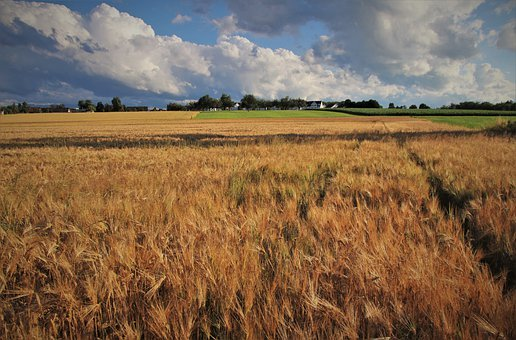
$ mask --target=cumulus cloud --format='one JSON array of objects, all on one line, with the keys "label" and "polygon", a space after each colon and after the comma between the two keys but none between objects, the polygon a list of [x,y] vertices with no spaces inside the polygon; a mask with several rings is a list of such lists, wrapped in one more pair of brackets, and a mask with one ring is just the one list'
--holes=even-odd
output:
[{"label": "cumulus cloud", "polygon": [[234,15],[230,15],[225,17],[217,19],[213,19],[212,22],[215,27],[219,30],[219,35],[230,35],[238,32],[241,31],[237,26],[237,20],[235,16]]},{"label": "cumulus cloud", "polygon": [[[404,1],[394,1],[372,0],[365,1],[351,0],[347,1],[321,0],[316,2],[287,0],[280,1],[266,0],[257,0],[250,3],[244,0],[228,0],[230,8],[236,17],[237,26],[248,31],[273,35],[295,29],[311,20],[324,22],[332,33],[325,41],[318,41],[314,46],[315,54],[327,59],[330,51],[338,51],[337,56],[333,55],[332,60],[340,66],[350,64],[375,71],[383,70],[394,74],[410,72],[413,68],[409,67],[403,70],[403,65],[423,59],[426,64],[430,64],[433,58],[443,58],[460,59],[472,57],[478,52],[477,46],[482,39],[481,28],[482,22],[478,20],[467,20],[482,1],[478,0],[443,1],[412,1],[409,5]],[[421,74],[421,68],[415,68],[416,74]]]},{"label": "cumulus cloud", "polygon": [[181,24],[186,23],[191,21],[192,19],[191,17],[187,15],[177,14],[171,21],[172,24]]},{"label": "cumulus cloud", "polygon": [[516,51],[516,20],[513,20],[503,26],[501,31],[498,35],[498,38],[496,44],[498,48],[505,49],[513,51]]},{"label": "cumulus cloud", "polygon": [[[17,2],[6,2],[1,5],[9,14],[0,18],[5,30],[29,46],[22,46],[32,56],[27,63],[31,63],[40,55],[48,60],[32,67],[47,68],[49,64],[66,65],[63,72],[45,71],[60,79],[67,73],[81,74],[91,82],[90,91],[97,91],[95,82],[90,80],[98,75],[100,83],[107,79],[120,84],[127,89],[133,89],[178,97],[192,97],[208,92],[227,91],[235,94],[252,93],[265,97],[293,96],[323,98],[350,97],[379,94],[385,96],[400,94],[405,90],[401,87],[384,84],[377,79],[364,78],[345,69],[339,68],[331,69],[306,62],[303,58],[287,50],[263,48],[242,37],[223,35],[215,45],[200,45],[185,41],[176,36],[159,36],[143,21],[106,4],[96,7],[88,17],[82,17],[63,6],[47,4],[43,5]],[[24,36],[33,31],[44,40],[37,49]],[[24,66],[20,63],[11,61],[6,64]],[[38,90],[33,88],[24,91]]]},{"label": "cumulus cloud", "polygon": [[[450,88],[446,85],[458,81],[457,74],[443,72],[451,65],[456,65],[453,70],[467,68],[471,60],[480,53],[479,45],[486,37],[482,31],[483,21],[474,18],[473,13],[483,0],[427,1],[389,1],[377,0],[357,1],[321,0],[316,2],[287,0],[280,1],[266,0],[257,0],[250,3],[244,0],[228,0],[229,6],[235,17],[237,26],[245,30],[261,34],[275,35],[294,30],[312,20],[324,22],[331,33],[317,40],[305,57],[309,61],[343,68],[350,67],[362,74],[373,73],[385,82],[401,84],[408,87],[429,86],[432,91],[440,90],[445,95]],[[514,35],[514,27],[512,23],[505,26],[498,38],[498,46],[511,49],[516,42]],[[514,83],[506,82],[507,88],[500,90],[504,98],[514,98]],[[459,96],[465,93],[458,85],[454,89]],[[474,99],[486,94],[478,92],[474,94],[470,92]],[[483,84],[477,84],[472,88],[481,89]],[[487,81],[484,77],[475,81]]]},{"label": "cumulus cloud", "polygon": [[[312,10],[314,5],[307,1],[245,1],[249,8],[244,9],[244,1],[229,0],[228,4],[233,13],[227,17],[214,20],[220,31],[219,40],[212,45],[197,44],[183,40],[175,35],[165,36],[157,35],[151,26],[142,20],[105,4],[99,5],[87,15],[82,16],[61,5],[7,1],[0,2],[0,71],[0,99],[32,97],[42,101],[45,95],[68,101],[67,93],[100,97],[107,95],[153,98],[163,100],[196,98],[207,93],[214,95],[226,92],[236,96],[249,93],[268,98],[287,96],[328,99],[402,98],[446,94],[484,100],[513,99],[514,83],[507,81],[501,71],[488,64],[480,65],[471,63],[468,59],[476,54],[476,45],[481,39],[481,22],[466,20],[477,4],[473,0],[443,8],[440,2],[419,2],[409,8],[396,2],[370,1],[366,2],[350,1],[349,13],[343,13],[342,1],[321,1],[317,10]],[[320,20],[323,13],[331,34],[322,36],[302,57],[286,49],[263,48],[234,32],[255,30],[261,34],[273,34],[296,29],[308,20]],[[253,9],[255,18],[251,20],[247,17]],[[271,3],[274,8],[259,12]],[[196,3],[208,5],[211,1],[203,0]],[[399,79],[410,80],[409,86]],[[448,11],[457,13],[450,17]]]}]

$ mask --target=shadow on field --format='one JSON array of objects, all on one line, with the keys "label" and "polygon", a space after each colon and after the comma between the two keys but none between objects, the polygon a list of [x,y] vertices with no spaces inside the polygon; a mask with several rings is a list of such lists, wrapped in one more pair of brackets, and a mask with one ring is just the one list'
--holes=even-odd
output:
[{"label": "shadow on field", "polygon": [[279,142],[301,143],[329,140],[343,140],[376,141],[392,139],[402,143],[410,139],[432,136],[436,138],[443,137],[458,137],[482,134],[482,131],[431,131],[429,132],[371,132],[336,134],[287,134],[265,135],[232,135],[210,134],[168,134],[138,137],[89,136],[30,138],[19,138],[0,142],[0,148],[5,149],[58,147],[80,147],[98,149],[118,148],[167,147],[173,146],[184,147],[209,147],[266,144],[271,144]]}]

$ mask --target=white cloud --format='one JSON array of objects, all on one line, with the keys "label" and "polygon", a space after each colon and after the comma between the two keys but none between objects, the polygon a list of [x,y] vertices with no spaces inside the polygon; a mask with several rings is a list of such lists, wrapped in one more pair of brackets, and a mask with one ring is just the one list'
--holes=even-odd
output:
[{"label": "white cloud", "polygon": [[285,49],[273,49],[259,47],[247,39],[239,36],[223,36],[211,50],[211,59],[217,61],[217,65],[212,69],[215,88],[228,88],[234,92],[251,93],[267,98],[277,98],[288,95],[296,97],[313,98],[342,98],[346,97],[359,98],[363,96],[379,95],[383,97],[402,94],[404,91],[403,87],[386,85],[378,80],[373,82],[347,70],[339,68],[331,70],[318,64],[311,64],[301,57]]},{"label": "white cloud", "polygon": [[172,24],[181,24],[186,23],[191,21],[192,19],[191,17],[187,15],[177,14],[171,21]]},{"label": "white cloud", "polygon": [[219,35],[230,35],[239,32],[243,31],[237,27],[237,20],[235,16],[234,15],[231,15],[217,19],[214,19],[211,21],[214,26],[217,27],[218,31],[219,31]]},{"label": "white cloud", "polygon": [[496,43],[498,48],[507,49],[507,50],[516,51],[516,20],[513,20],[503,26],[502,29],[498,35],[497,43]]},{"label": "white cloud", "polygon": [[[214,45],[203,45],[185,41],[176,36],[160,36],[144,21],[105,4],[98,6],[87,16],[82,16],[61,5],[3,1],[0,5],[0,33],[3,37],[0,69],[5,76],[0,82],[0,92],[7,98],[31,94],[35,97],[43,88],[49,96],[64,98],[68,87],[78,88],[78,94],[120,95],[112,91],[125,91],[128,95],[155,96],[174,99],[195,98],[203,94],[230,93],[237,98],[238,94],[250,93],[267,98],[278,98],[286,95],[305,98],[340,99],[350,98],[356,100],[371,98],[384,99],[397,97],[450,95],[485,100],[505,100],[514,98],[514,84],[504,78],[502,72],[488,64],[476,65],[467,60],[476,53],[476,45],[482,38],[480,32],[481,22],[465,20],[475,6],[455,3],[454,8],[439,8],[440,2],[423,2],[414,9],[399,7],[399,2],[352,2],[354,11],[328,22],[331,33],[322,37],[303,57],[285,49],[262,48],[246,38],[234,34],[238,31],[250,29],[262,22],[270,32],[294,29],[303,19],[306,2],[293,11],[301,16],[287,22],[285,28],[277,27],[266,17],[247,22],[244,28],[238,13],[213,21],[221,35]],[[322,2],[325,15],[339,17],[340,0]],[[269,13],[278,20],[284,18],[290,5],[297,3],[288,1],[275,7],[279,11]],[[416,80],[408,86],[398,81],[389,81],[390,77]],[[449,10],[456,10],[449,23],[442,23]],[[355,25],[362,25],[361,20],[368,24],[358,30]],[[40,82],[50,76],[50,83]],[[454,45],[460,47],[460,51],[453,50]]]},{"label": "white cloud", "polygon": [[[508,81],[500,82],[499,75],[504,79],[502,74],[488,73],[493,79],[482,77],[465,77],[467,67],[483,68],[471,62],[480,54],[480,42],[493,37],[482,32],[483,22],[475,17],[474,12],[484,0],[421,1],[347,0],[321,0],[316,2],[287,0],[282,1],[258,0],[251,2],[243,0],[228,0],[229,7],[236,19],[237,26],[256,33],[274,35],[294,30],[312,20],[324,22],[330,33],[317,40],[304,57],[307,62],[325,64],[345,69],[351,68],[362,74],[373,74],[386,83],[402,84],[406,88],[419,93],[439,93],[443,96],[469,96],[473,100],[491,100],[496,98],[513,99],[516,91],[514,82]],[[498,38],[498,46],[511,49],[515,43],[513,24],[505,26]],[[497,93],[486,89],[493,83],[502,84]],[[466,80],[470,81],[467,88],[458,83]],[[275,9],[268,7],[272,2]]]},{"label": "white cloud", "polygon": [[[263,48],[242,37],[236,36],[222,36],[215,45],[199,45],[184,41],[176,36],[157,36],[152,28],[140,19],[131,16],[105,4],[96,7],[89,16],[83,18],[61,6],[55,5],[44,6],[49,15],[42,16],[40,6],[23,3],[7,2],[2,5],[10,10],[11,15],[50,40],[51,44],[40,52],[50,57],[77,64],[78,68],[87,74],[105,77],[115,80],[130,88],[157,93],[165,93],[176,96],[190,97],[213,90],[235,93],[251,93],[265,97],[297,96],[319,98],[356,97],[378,93],[385,96],[403,93],[403,87],[386,85],[379,81],[373,82],[345,69],[337,68],[331,70],[318,64],[311,64],[289,50]],[[22,13],[32,12],[29,21]],[[73,28],[61,23],[73,21]],[[83,49],[84,43],[95,48]],[[3,18],[2,23],[15,22]],[[57,20],[46,20],[51,17],[60,18]],[[39,22],[38,16],[46,19]],[[59,25],[51,26],[56,21]],[[76,42],[70,46],[69,41]]]}]

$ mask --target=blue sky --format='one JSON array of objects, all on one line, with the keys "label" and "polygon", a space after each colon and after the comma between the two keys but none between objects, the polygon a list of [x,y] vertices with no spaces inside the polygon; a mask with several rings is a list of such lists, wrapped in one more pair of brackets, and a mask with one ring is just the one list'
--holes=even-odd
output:
[{"label": "blue sky", "polygon": [[238,101],[247,92],[264,98],[299,97],[307,99],[342,100],[349,98],[355,100],[374,98],[386,106],[390,101],[400,105],[425,103],[435,106],[468,100],[497,102],[516,99],[516,0],[454,0],[450,1],[380,0],[230,0],[152,1],[130,0],[101,1],[89,0],[32,2],[1,0],[0,8],[0,105],[23,100],[35,105],[59,103],[74,106],[78,100],[108,101],[114,96],[120,96],[125,103],[163,107],[170,101],[186,101],[196,99],[205,94],[218,97],[225,92]]}]

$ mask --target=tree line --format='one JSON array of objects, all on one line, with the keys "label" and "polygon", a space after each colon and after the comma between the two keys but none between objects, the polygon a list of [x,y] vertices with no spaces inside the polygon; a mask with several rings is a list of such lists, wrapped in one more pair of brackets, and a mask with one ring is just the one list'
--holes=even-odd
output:
[{"label": "tree line", "polygon": [[78,106],[79,110],[84,111],[91,112],[95,111],[96,112],[117,112],[126,110],[126,106],[122,104],[121,98],[117,97],[113,97],[110,103],[103,103],[99,101],[95,106],[90,99],[82,100],[78,100]]},{"label": "tree line", "polygon": [[[260,98],[252,94],[247,94],[242,97],[239,104],[238,109],[243,109],[250,110],[262,108],[274,108],[287,110],[288,109],[302,108],[306,106],[306,100],[299,98],[291,98],[287,96],[280,99],[273,99],[271,100]],[[172,102],[167,105],[167,110],[174,111],[187,110],[200,111],[204,111],[212,109],[220,109],[225,110],[236,109],[235,104],[230,95],[226,94],[222,94],[220,98],[213,98],[207,94],[201,97],[196,101],[189,102],[185,105]]]},{"label": "tree line", "polygon": [[[246,94],[241,98],[238,108],[247,110],[260,109],[277,109],[281,110],[300,109],[307,107],[307,100],[300,98],[292,98],[288,96],[278,99],[264,99],[251,94]],[[235,104],[230,95],[224,94],[219,99],[210,97],[209,95],[205,95],[199,98],[199,100],[190,102],[185,105],[176,102],[172,102],[167,105],[167,110],[172,111],[190,110],[197,111],[204,111],[212,109],[219,109],[226,110],[235,108]],[[365,101],[355,102],[349,99],[339,102],[326,102],[327,107],[335,106],[345,108],[383,108],[377,101],[372,99]]]},{"label": "tree line", "polygon": [[516,111],[516,102],[510,101],[502,102],[494,104],[489,102],[478,102],[466,101],[458,104],[451,103],[450,105],[446,105],[441,107],[441,109],[458,109],[473,110],[471,109],[478,110],[486,110],[509,111]]},{"label": "tree line", "polygon": [[[242,97],[238,107],[235,106],[236,102],[233,101],[230,95],[224,93],[218,98],[213,98],[207,94],[201,97],[196,101],[192,101],[186,104],[171,102],[167,105],[167,111],[182,111],[186,110],[195,111],[206,111],[212,109],[222,110],[237,109],[253,110],[256,109],[278,109],[282,110],[297,109],[301,109],[307,106],[307,101],[300,98],[292,98],[288,96],[278,99],[264,99],[251,94],[247,94]],[[516,103],[511,100],[504,102],[496,103],[467,101],[457,104],[453,103],[440,107],[444,109],[483,110],[512,111],[516,111]],[[82,99],[78,101],[78,110],[88,112],[112,112],[125,111],[134,107],[128,107],[122,103],[121,97],[113,97],[111,102],[103,103],[99,101],[95,105],[91,99]],[[32,107],[26,102],[22,102],[4,106],[0,106],[0,111],[5,114],[26,113],[66,112],[70,110],[63,104],[53,105],[46,107]],[[325,101],[326,107],[351,108],[383,108],[378,101],[373,99],[358,101],[354,101],[347,99],[343,101]],[[426,103],[422,103],[418,106],[412,104],[408,109],[431,109]],[[406,105],[398,106],[391,102],[387,107],[391,109],[406,109]]]}]

